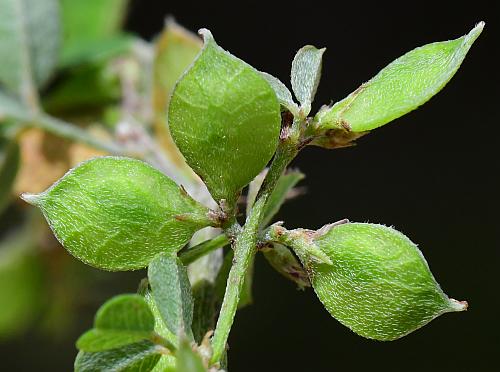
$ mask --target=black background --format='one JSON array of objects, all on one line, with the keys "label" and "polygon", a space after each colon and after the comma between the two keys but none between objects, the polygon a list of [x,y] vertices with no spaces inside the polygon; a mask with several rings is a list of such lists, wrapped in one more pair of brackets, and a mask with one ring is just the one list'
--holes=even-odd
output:
[{"label": "black background", "polygon": [[222,4],[181,1],[170,2],[134,1],[127,27],[148,38],[161,28],[163,15],[169,13],[190,30],[209,27],[220,45],[260,70],[267,71],[288,83],[290,64],[296,50],[307,43],[328,48],[324,58],[323,75],[316,99],[316,106],[341,99],[395,58],[416,47],[431,42],[455,38],[467,33],[478,21],[485,20],[486,27],[457,74],[444,90],[421,108],[360,140],[355,148],[331,151],[307,147],[293,164],[306,173],[308,194],[284,207],[279,217],[290,227],[316,227],[346,217],[355,221],[377,222],[395,226],[419,244],[439,282],[450,296],[470,301],[469,312],[445,315],[404,339],[388,343],[369,341],[355,335],[329,316],[311,291],[299,292],[260,259],[256,268],[254,305],[238,313],[230,338],[229,366],[232,371],[326,371],[403,370],[486,371],[499,369],[498,274],[500,251],[498,235],[498,127],[499,69],[498,8],[491,3],[475,1],[467,4],[411,1],[389,4],[385,3],[292,1],[279,4],[270,1]]},{"label": "black background", "polygon": [[[393,225],[418,243],[445,292],[457,299],[470,301],[469,312],[444,315],[418,331],[398,341],[385,343],[366,340],[354,334],[328,315],[311,290],[301,292],[271,269],[261,257],[257,261],[254,292],[255,304],[238,313],[230,338],[229,366],[231,371],[432,371],[498,371],[500,344],[498,277],[500,250],[498,235],[499,105],[498,6],[493,2],[402,2],[394,3],[345,1],[341,2],[237,2],[218,4],[210,2],[136,0],[132,2],[126,28],[148,39],[161,30],[165,14],[174,15],[178,22],[190,29],[209,27],[220,45],[257,68],[288,82],[290,64],[296,50],[307,43],[327,47],[323,67],[323,75],[316,99],[316,109],[322,104],[341,99],[395,58],[416,47],[430,42],[456,38],[466,33],[480,20],[486,21],[485,29],[456,75],[443,91],[422,107],[361,139],[356,147],[332,151],[307,147],[293,164],[306,174],[307,194],[285,206],[278,217],[286,221],[286,226],[315,228],[345,217],[355,221],[367,221]],[[71,343],[55,354],[44,354],[45,345],[26,353],[38,361],[40,368],[30,370],[70,370],[74,353]],[[81,324],[83,330],[91,326],[91,316]],[[135,291],[136,283],[131,280],[129,291]]]}]

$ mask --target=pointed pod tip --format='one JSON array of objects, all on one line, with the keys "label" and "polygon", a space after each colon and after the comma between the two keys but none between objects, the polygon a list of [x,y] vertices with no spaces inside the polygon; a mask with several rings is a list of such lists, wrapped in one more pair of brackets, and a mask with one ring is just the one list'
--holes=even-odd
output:
[{"label": "pointed pod tip", "polygon": [[450,307],[450,311],[454,312],[458,312],[465,311],[468,309],[468,302],[466,301],[459,301],[451,298],[449,299]]},{"label": "pointed pod tip", "polygon": [[485,24],[485,22],[484,21],[480,21],[480,22],[476,24],[474,28],[470,31],[468,35],[467,34],[468,39],[472,39],[473,41],[480,35],[484,28]]},{"label": "pointed pod tip", "polygon": [[205,28],[202,28],[198,30],[198,34],[202,37],[205,43],[207,43],[211,41],[214,41],[213,35],[212,35],[211,31]]},{"label": "pointed pod tip", "polygon": [[20,196],[21,200],[22,199],[29,204],[36,206],[37,206],[40,204],[41,194],[26,193],[22,193]]}]

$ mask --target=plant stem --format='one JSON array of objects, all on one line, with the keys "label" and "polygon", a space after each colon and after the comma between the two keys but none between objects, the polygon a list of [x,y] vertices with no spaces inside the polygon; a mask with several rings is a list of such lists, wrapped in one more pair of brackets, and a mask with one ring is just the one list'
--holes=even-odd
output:
[{"label": "plant stem", "polygon": [[210,362],[214,364],[220,361],[223,355],[231,327],[233,323],[244,281],[245,276],[256,250],[259,228],[264,215],[264,211],[269,197],[275,187],[278,180],[288,165],[298,152],[296,144],[296,138],[291,136],[286,136],[279,145],[275,156],[258,195],[253,207],[241,232],[237,237],[233,248],[234,252],[233,264],[230,271],[226,286],[226,291],[212,342],[213,354]]},{"label": "plant stem", "polygon": [[52,134],[71,140],[85,144],[95,148],[116,155],[124,153],[124,150],[118,145],[113,142],[99,139],[91,135],[86,131],[74,125],[48,115],[42,114],[35,117],[26,124],[28,126],[43,129]]},{"label": "plant stem", "polygon": [[165,348],[172,353],[173,353],[177,350],[176,346],[166,339],[157,333],[156,332],[152,332],[150,339],[150,341]]},{"label": "plant stem", "polygon": [[207,240],[188,249],[180,254],[179,257],[184,265],[188,265],[196,260],[201,257],[217,249],[229,244],[229,239],[224,233],[212,239]]}]

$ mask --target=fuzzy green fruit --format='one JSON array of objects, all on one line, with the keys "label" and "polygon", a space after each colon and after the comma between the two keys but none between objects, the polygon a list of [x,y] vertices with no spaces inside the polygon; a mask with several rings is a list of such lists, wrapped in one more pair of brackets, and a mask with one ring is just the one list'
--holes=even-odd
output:
[{"label": "fuzzy green fruit", "polygon": [[333,228],[314,242],[332,259],[333,265],[320,264],[312,266],[312,285],[322,303],[334,317],[360,335],[366,337],[384,341],[397,339],[421,327],[443,313],[465,310],[467,305],[448,298],[443,292],[433,276],[420,250],[403,234],[387,226],[359,223],[348,223]]},{"label": "fuzzy green fruit", "polygon": [[193,200],[185,191],[156,169],[141,161],[126,158],[112,157],[102,157],[86,161],[70,171],[49,189],[38,195],[26,194],[22,196],[25,200],[41,209],[55,235],[64,247],[77,258],[94,267],[112,271],[137,269],[147,266],[154,256],[161,252],[175,253],[185,245],[196,231],[211,224],[208,215],[208,209]]},{"label": "fuzzy green fruit", "polygon": [[218,202],[224,198],[230,206],[235,203],[240,192],[267,164],[276,150],[281,126],[280,105],[272,88],[259,72],[241,60],[233,56],[218,46],[208,30],[201,30],[205,43],[204,47],[197,58],[176,85],[170,102],[168,118],[170,131],[175,142],[191,168],[202,178],[214,199]]},{"label": "fuzzy green fruit", "polygon": [[[300,229],[288,231],[282,227],[274,225],[271,230],[270,239],[292,247],[302,262],[308,273],[313,287],[318,297],[332,316],[361,336],[382,341],[388,341],[400,338],[423,326],[443,313],[466,310],[468,304],[448,298],[434,278],[420,250],[403,234],[391,228],[381,225],[362,223],[343,223],[327,226],[317,231]],[[330,263],[318,255],[318,248],[326,255]]]}]

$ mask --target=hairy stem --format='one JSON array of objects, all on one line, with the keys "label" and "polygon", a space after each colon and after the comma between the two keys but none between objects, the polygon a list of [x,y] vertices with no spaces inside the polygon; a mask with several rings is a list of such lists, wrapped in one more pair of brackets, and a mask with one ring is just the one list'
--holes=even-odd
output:
[{"label": "hairy stem", "polygon": [[241,232],[237,237],[233,247],[234,251],[234,258],[227,282],[226,289],[220,314],[212,341],[213,353],[211,363],[214,364],[220,361],[223,355],[231,327],[233,323],[244,281],[245,275],[255,254],[259,228],[264,215],[264,211],[269,197],[275,187],[278,180],[288,165],[298,152],[294,137],[290,136],[286,136],[279,145],[275,156],[258,195],[254,205]]},{"label": "hairy stem", "polygon": [[201,257],[217,249],[229,244],[229,239],[224,233],[212,239],[207,240],[188,249],[182,252],[179,256],[184,265],[188,265],[195,261]]}]

